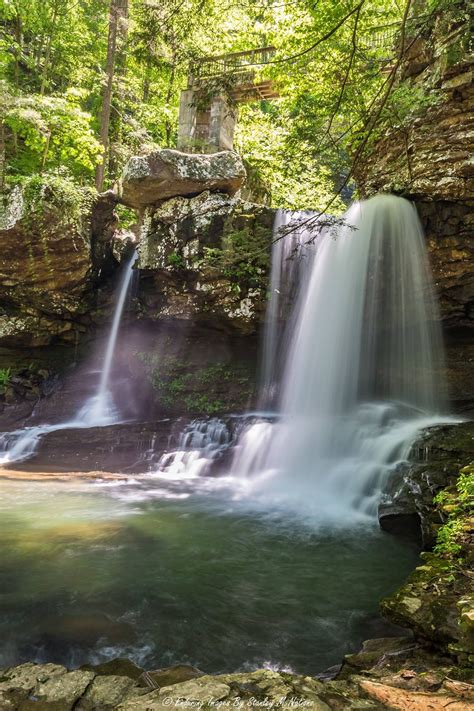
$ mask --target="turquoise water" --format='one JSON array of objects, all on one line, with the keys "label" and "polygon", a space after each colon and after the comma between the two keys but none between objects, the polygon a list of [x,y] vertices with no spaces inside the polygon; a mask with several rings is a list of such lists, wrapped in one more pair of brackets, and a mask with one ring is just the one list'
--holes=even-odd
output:
[{"label": "turquoise water", "polygon": [[395,589],[417,562],[417,550],[369,525],[337,530],[320,529],[316,522],[286,518],[283,514],[248,509],[223,487],[216,490],[195,482],[166,482],[149,478],[129,485],[61,484],[1,481],[0,528],[0,666],[29,660],[61,662],[71,666],[125,656],[150,669],[179,662],[191,663],[210,673],[266,666],[313,674],[341,661],[342,655],[356,649],[364,638],[376,636],[377,600]]}]

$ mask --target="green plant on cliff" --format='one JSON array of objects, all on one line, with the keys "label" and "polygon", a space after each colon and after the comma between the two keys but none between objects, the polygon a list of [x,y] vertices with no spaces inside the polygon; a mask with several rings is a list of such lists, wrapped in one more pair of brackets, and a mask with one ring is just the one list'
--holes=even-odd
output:
[{"label": "green plant on cliff", "polygon": [[5,387],[8,383],[10,379],[11,375],[11,368],[0,368],[0,389]]},{"label": "green plant on cliff", "polygon": [[182,413],[193,414],[212,415],[241,408],[245,406],[252,392],[252,378],[246,366],[230,366],[224,363],[215,363],[208,366],[198,366],[190,369],[188,364],[173,356],[164,356],[151,352],[136,352],[135,355],[143,365],[156,396],[157,404],[161,407]]},{"label": "green plant on cliff", "polygon": [[167,264],[172,267],[176,269],[183,269],[185,266],[185,261],[183,255],[177,252],[172,252],[174,253],[169,254],[167,258]]},{"label": "green plant on cliff", "polygon": [[221,273],[232,282],[246,285],[251,288],[259,288],[262,284],[262,278],[268,265],[268,229],[254,223],[254,219],[246,221],[245,226],[240,229],[232,229],[225,234],[222,248],[215,248],[205,247],[203,257],[201,261],[201,266],[213,269]]},{"label": "green plant on cliff", "polygon": [[37,221],[45,216],[44,211],[54,209],[55,219],[66,227],[72,227],[81,233],[84,227],[84,216],[88,215],[95,197],[94,192],[91,188],[78,187],[70,177],[64,177],[57,175],[34,175],[30,177],[20,178],[17,183],[21,186],[24,203],[23,213],[26,220]]},{"label": "green plant on cliff", "polygon": [[443,526],[439,529],[436,546],[433,552],[454,562],[462,555],[466,538],[466,533],[473,522],[469,520],[474,514],[474,462],[461,470],[459,477],[453,490],[447,489],[439,493],[435,498],[435,502],[442,513],[447,519]]}]

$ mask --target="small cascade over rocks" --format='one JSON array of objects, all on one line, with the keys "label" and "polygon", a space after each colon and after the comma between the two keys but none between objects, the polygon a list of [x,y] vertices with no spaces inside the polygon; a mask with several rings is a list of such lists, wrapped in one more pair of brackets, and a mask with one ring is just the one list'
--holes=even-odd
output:
[{"label": "small cascade over rocks", "polygon": [[133,267],[136,260],[135,252],[125,264],[117,293],[117,299],[111,328],[108,339],[98,387],[96,392],[83,406],[75,416],[65,422],[28,427],[0,434],[0,465],[23,461],[31,457],[35,452],[42,436],[53,431],[75,428],[87,428],[105,426],[120,422],[120,415],[114,403],[110,388],[110,380],[118,334],[126,300],[134,272]]},{"label": "small cascade over rocks", "polygon": [[[259,422],[244,433],[233,463],[234,476],[248,478],[252,496],[339,522],[375,516],[382,489],[397,463],[404,460],[419,429],[437,422],[446,405],[443,377],[443,350],[438,310],[420,224],[414,207],[404,199],[389,195],[380,195],[352,206],[345,215],[345,225],[335,233],[322,231],[306,288],[296,303],[288,328],[291,335],[279,391],[277,423]],[[280,343],[273,335],[265,348],[278,350]]]},{"label": "small cascade over rocks", "polygon": [[166,452],[161,456],[156,470],[157,474],[166,478],[175,479],[185,478],[187,479],[210,474],[215,463],[230,447],[232,440],[232,434],[227,423],[216,417],[208,419],[196,419],[187,424],[179,435],[176,449]]}]

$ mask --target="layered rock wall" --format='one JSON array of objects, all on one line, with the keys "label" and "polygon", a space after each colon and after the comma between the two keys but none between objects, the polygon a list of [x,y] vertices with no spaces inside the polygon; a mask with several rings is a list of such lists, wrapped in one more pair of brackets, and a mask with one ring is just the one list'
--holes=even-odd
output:
[{"label": "layered rock wall", "polygon": [[14,188],[7,201],[0,222],[1,257],[0,278],[0,346],[42,346],[50,344],[54,339],[74,342],[81,315],[91,308],[91,293],[110,255],[110,240],[116,225],[113,209],[115,201],[108,195],[99,198],[89,189],[68,190],[58,181],[52,180]]},{"label": "layered rock wall", "polygon": [[469,2],[459,0],[418,26],[408,38],[399,90],[413,96],[414,106],[405,119],[398,121],[374,142],[370,150],[356,167],[356,177],[361,194],[366,197],[378,192],[390,192],[402,195],[415,203],[426,235],[434,277],[440,300],[442,320],[447,340],[449,373],[452,398],[458,409],[471,409],[474,396],[472,385],[474,378],[474,166],[473,59],[469,52],[470,33]]}]

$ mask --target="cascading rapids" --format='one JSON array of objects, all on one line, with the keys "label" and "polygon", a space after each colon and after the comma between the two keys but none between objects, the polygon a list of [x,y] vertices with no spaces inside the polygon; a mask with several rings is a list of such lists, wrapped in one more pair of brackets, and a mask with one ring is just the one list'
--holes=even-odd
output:
[{"label": "cascading rapids", "polygon": [[[380,195],[352,206],[346,214],[344,227],[320,232],[307,289],[297,302],[290,320],[291,342],[287,350],[277,409],[280,415],[277,423],[258,423],[243,434],[232,466],[235,477],[248,477],[252,496],[264,495],[265,500],[300,510],[309,510],[322,517],[339,521],[376,515],[380,492],[396,463],[405,459],[418,430],[439,420],[439,415],[446,407],[443,368],[443,351],[437,306],[421,227],[414,207],[404,199],[389,195]],[[272,334],[274,349],[281,346]]]}]

